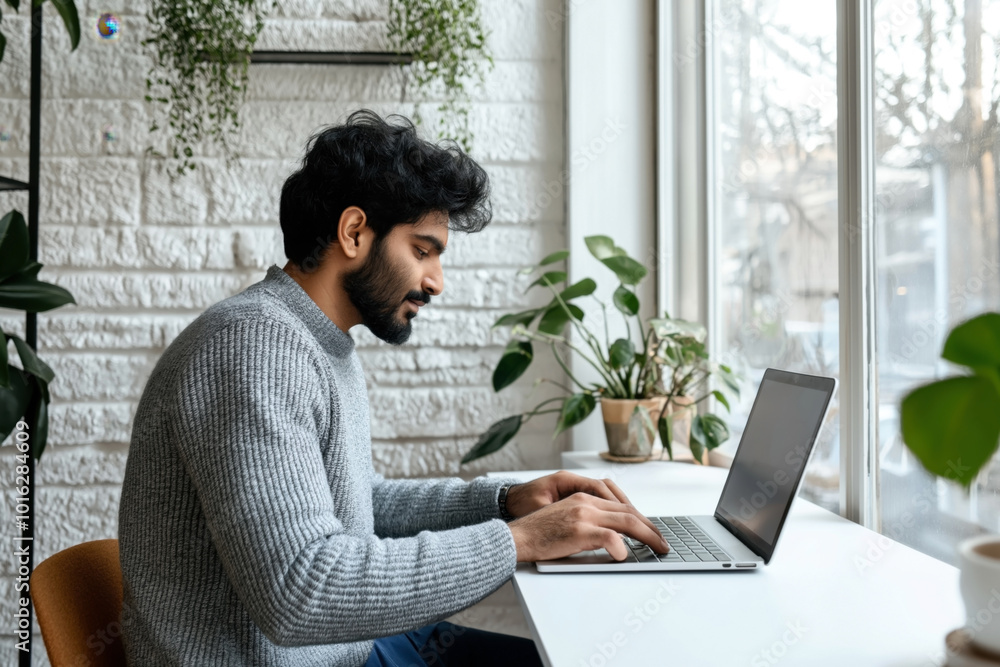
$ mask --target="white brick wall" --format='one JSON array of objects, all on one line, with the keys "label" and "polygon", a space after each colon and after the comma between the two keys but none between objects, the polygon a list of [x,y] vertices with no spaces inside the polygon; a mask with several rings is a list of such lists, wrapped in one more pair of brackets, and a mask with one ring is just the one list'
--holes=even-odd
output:
[{"label": "white brick wall", "polygon": [[[85,34],[77,51],[69,54],[66,33],[49,5],[46,9],[43,102],[40,260],[46,265],[41,276],[71,290],[79,303],[39,317],[39,351],[56,371],[48,448],[37,470],[36,564],[53,553],[83,541],[116,536],[118,500],[135,406],[149,373],[165,346],[203,309],[259,280],[270,263],[284,264],[276,213],[280,186],[295,165],[311,132],[361,106],[410,115],[414,104],[400,101],[403,80],[396,68],[328,66],[254,66],[238,147],[245,160],[230,171],[212,146],[198,153],[199,170],[174,183],[165,172],[173,166],[144,158],[150,114],[142,101],[148,60],[137,45],[147,30],[144,2],[77,0]],[[545,16],[560,12],[560,0],[481,0],[496,65],[482,89],[475,92],[470,121],[477,140],[474,155],[490,172],[494,190],[494,223],[474,237],[455,234],[446,257],[445,294],[416,320],[411,341],[399,349],[381,343],[361,328],[353,330],[369,380],[373,420],[373,456],[376,468],[391,476],[472,475],[491,469],[555,466],[562,440],[551,441],[551,420],[535,419],[513,447],[460,472],[457,460],[493,420],[534,403],[524,399],[531,378],[497,396],[490,387],[490,374],[506,337],[489,329],[500,312],[538,302],[526,299],[516,269],[566,245],[562,193],[545,191],[563,170],[562,23],[550,25]],[[261,49],[383,49],[386,0],[281,0],[262,37]],[[28,19],[23,7],[20,15],[4,10],[3,29],[9,41],[0,72],[0,123],[11,135],[0,147],[0,174],[27,178]],[[524,634],[525,628],[508,589],[462,617],[466,622]],[[121,39],[105,44],[90,35],[95,17],[108,10],[121,18]],[[11,620],[14,608],[12,558],[0,559],[0,615]],[[0,630],[0,663],[15,663],[10,623]],[[0,209],[27,208],[24,194],[0,194]],[[23,318],[0,310],[2,328],[23,334]],[[13,499],[7,490],[0,520],[10,526]],[[434,128],[436,102],[422,109],[428,128]],[[47,664],[40,637],[36,636],[36,664]],[[557,366],[540,364],[547,377],[562,379]],[[12,480],[13,451],[8,443],[3,449]],[[117,141],[105,142],[102,131],[110,124]]]}]

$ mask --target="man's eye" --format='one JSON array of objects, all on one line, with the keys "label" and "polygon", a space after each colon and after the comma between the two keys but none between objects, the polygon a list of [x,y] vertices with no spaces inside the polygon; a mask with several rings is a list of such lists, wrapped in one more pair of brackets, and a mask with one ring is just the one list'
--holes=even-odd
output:
[{"label": "man's eye", "polygon": [[419,248],[417,248],[417,252],[419,253],[419,257],[422,258],[428,255],[428,253]]}]

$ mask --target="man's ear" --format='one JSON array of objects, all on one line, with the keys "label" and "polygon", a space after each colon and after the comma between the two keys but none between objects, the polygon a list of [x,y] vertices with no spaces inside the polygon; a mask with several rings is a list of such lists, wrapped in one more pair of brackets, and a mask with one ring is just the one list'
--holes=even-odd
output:
[{"label": "man's ear", "polygon": [[355,259],[366,242],[370,229],[367,225],[367,216],[363,210],[355,206],[351,206],[342,211],[337,230],[337,241],[344,255],[349,259]]}]

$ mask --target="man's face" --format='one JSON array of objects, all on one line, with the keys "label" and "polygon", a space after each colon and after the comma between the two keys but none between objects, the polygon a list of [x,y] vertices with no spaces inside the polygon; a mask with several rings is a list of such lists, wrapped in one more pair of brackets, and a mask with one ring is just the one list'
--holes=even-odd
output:
[{"label": "man's face", "polygon": [[440,260],[448,241],[448,216],[442,213],[429,214],[413,225],[397,225],[387,236],[376,240],[362,266],[343,275],[343,287],[349,298],[362,317],[362,323],[379,338],[393,345],[400,345],[408,339],[412,330],[411,321],[420,306],[429,303],[432,295],[439,295],[443,288],[443,277]]}]

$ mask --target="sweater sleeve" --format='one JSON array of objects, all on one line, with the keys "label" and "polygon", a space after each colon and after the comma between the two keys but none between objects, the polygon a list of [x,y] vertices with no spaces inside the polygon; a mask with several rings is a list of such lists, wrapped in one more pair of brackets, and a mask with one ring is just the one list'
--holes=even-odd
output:
[{"label": "sweater sleeve", "polygon": [[445,530],[499,518],[498,493],[504,483],[517,483],[516,479],[498,479],[481,477],[468,482],[456,478],[436,479],[387,479],[373,472],[372,490],[376,534],[388,537],[402,537],[415,534],[421,530]]},{"label": "sweater sleeve", "polygon": [[516,566],[516,549],[509,528],[499,519],[441,532],[426,531],[401,539],[350,535],[336,516],[319,443],[324,419],[339,420],[339,415],[329,413],[328,384],[317,355],[303,335],[281,323],[257,319],[231,323],[195,350],[179,378],[174,438],[186,470],[195,487],[211,538],[238,598],[263,633],[277,645],[296,646],[357,641],[399,633],[445,617],[479,601],[509,579]]}]

